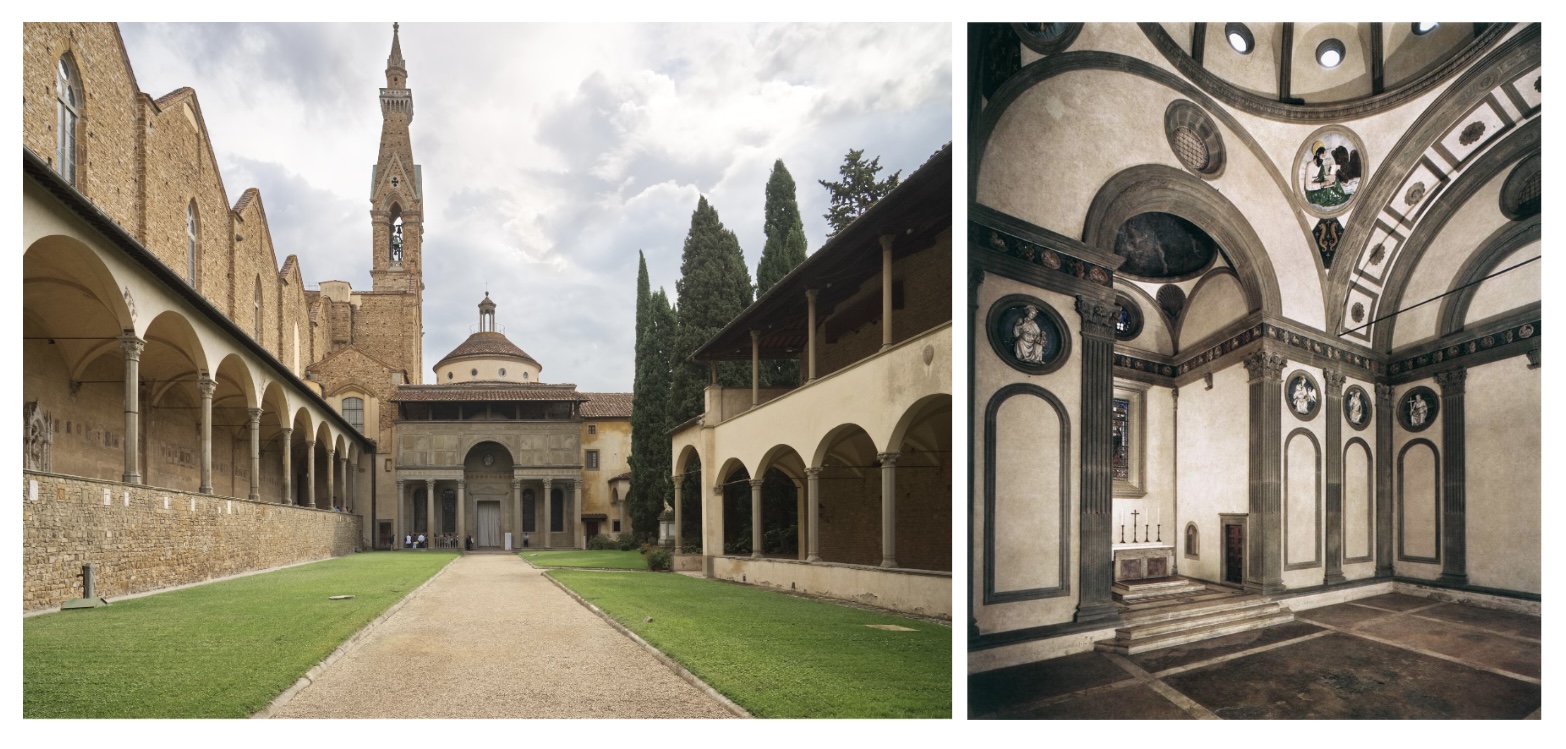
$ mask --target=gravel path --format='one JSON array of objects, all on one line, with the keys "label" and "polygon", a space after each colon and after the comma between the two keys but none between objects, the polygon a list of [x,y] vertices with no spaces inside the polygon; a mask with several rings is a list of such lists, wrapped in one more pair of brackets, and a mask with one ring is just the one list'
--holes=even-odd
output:
[{"label": "gravel path", "polygon": [[477,554],[459,557],[447,571],[274,713],[277,718],[729,718],[731,713],[575,601],[514,555]]}]

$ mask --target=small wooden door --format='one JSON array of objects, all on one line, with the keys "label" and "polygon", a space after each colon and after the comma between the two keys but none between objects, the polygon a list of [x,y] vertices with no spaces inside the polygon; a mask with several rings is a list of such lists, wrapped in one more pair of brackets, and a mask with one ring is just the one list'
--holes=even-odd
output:
[{"label": "small wooden door", "polygon": [[1243,584],[1244,559],[1245,551],[1245,525],[1237,523],[1224,524],[1224,581],[1236,584]]},{"label": "small wooden door", "polygon": [[590,539],[599,534],[599,521],[595,520],[584,520],[584,529],[586,538]]}]

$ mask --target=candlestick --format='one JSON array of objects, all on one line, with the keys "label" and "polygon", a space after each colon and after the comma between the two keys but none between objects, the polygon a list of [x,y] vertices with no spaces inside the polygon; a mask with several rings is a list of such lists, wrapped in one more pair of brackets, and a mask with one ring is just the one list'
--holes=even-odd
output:
[{"label": "candlestick", "polygon": [[1157,533],[1158,531],[1157,541],[1161,543],[1161,523],[1156,527],[1158,528]]},{"label": "candlestick", "polygon": [[1120,526],[1120,543],[1123,544],[1125,543],[1124,535],[1124,531],[1125,527],[1123,523]]}]

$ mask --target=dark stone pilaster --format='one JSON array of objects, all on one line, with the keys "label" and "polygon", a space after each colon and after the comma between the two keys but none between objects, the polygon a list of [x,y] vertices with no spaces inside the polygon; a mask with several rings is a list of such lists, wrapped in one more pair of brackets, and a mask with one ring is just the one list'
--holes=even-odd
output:
[{"label": "dark stone pilaster", "polygon": [[1341,406],[1345,375],[1326,369],[1323,374],[1326,393],[1324,413],[1326,420],[1325,469],[1326,522],[1325,549],[1326,554],[1324,583],[1328,585],[1347,581],[1342,572],[1343,548],[1342,496],[1342,411]]},{"label": "dark stone pilaster", "polygon": [[1395,419],[1394,386],[1378,383],[1375,387],[1376,443],[1375,465],[1376,479],[1375,516],[1376,520],[1375,537],[1376,577],[1390,577],[1394,575],[1392,543],[1393,538],[1392,517],[1393,431]]},{"label": "dark stone pilaster", "polygon": [[1281,483],[1281,436],[1282,371],[1288,364],[1286,357],[1265,347],[1244,358],[1250,384],[1249,511],[1247,534],[1248,562],[1244,586],[1248,591],[1269,595],[1282,592]]},{"label": "dark stone pilaster", "polygon": [[1443,568],[1439,580],[1444,583],[1467,586],[1466,561],[1466,474],[1465,419],[1464,413],[1466,368],[1460,368],[1436,374],[1435,378],[1441,389],[1443,402],[1441,411],[1443,443],[1445,457],[1443,466],[1442,551]]},{"label": "dark stone pilaster", "polygon": [[1082,317],[1081,448],[1081,482],[1079,540],[1080,594],[1075,620],[1081,622],[1119,623],[1119,613],[1112,600],[1113,573],[1111,553],[1112,539],[1111,517],[1113,484],[1111,419],[1113,390],[1112,355],[1114,336],[1113,323],[1120,309],[1112,302],[1083,295],[1077,297],[1076,309]]}]

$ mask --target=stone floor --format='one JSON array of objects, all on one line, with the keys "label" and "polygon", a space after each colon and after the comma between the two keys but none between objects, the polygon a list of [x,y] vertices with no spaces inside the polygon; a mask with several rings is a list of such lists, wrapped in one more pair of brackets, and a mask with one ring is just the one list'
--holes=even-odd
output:
[{"label": "stone floor", "polygon": [[969,717],[983,719],[1435,719],[1439,718],[1500,719],[1539,718],[1540,704],[1540,617],[1392,593],[1296,613],[1296,622],[1131,656],[1089,652],[969,676]]}]

